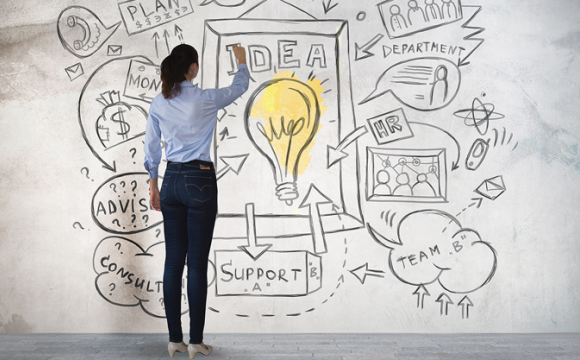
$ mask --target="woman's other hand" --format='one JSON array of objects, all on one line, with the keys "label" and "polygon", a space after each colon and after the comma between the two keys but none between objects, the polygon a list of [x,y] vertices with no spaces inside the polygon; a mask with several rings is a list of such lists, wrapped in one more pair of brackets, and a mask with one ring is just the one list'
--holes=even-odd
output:
[{"label": "woman's other hand", "polygon": [[245,48],[236,44],[235,43],[232,47],[232,49],[237,59],[239,64],[246,64],[246,55]]},{"label": "woman's other hand", "polygon": [[157,211],[161,211],[160,202],[160,195],[158,187],[158,179],[156,178],[150,178],[150,202],[153,209]]}]

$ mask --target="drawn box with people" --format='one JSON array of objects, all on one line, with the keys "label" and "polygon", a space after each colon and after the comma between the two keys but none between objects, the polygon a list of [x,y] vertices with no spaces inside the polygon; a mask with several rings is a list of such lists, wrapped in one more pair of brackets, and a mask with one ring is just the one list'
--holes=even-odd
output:
[{"label": "drawn box with people", "polygon": [[428,30],[436,27],[454,22],[462,19],[461,0],[387,0],[378,4],[379,9],[383,24],[390,38],[397,38]]},{"label": "drawn box with people", "polygon": [[426,149],[420,150],[367,148],[367,175],[366,192],[368,201],[426,202],[447,202],[447,198],[446,149]]}]

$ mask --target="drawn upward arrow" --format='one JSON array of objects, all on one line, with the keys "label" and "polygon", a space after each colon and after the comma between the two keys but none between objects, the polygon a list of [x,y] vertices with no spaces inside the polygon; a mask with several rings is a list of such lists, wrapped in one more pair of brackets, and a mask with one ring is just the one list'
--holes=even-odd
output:
[{"label": "drawn upward arrow", "polygon": [[218,132],[220,133],[218,134],[222,136],[220,140],[221,141],[223,141],[225,137],[229,136],[229,132],[227,127],[226,127],[220,132]]},{"label": "drawn upward arrow", "polygon": [[216,179],[218,180],[222,177],[228,172],[231,171],[238,175],[249,154],[242,154],[244,155],[228,156],[223,156],[219,158],[227,165],[224,168],[220,169],[216,175]]},{"label": "drawn upward arrow", "polygon": [[329,168],[334,164],[339,161],[348,156],[348,154],[342,151],[349,145],[360,137],[368,132],[366,126],[361,126],[353,131],[342,140],[336,148],[332,147],[329,144],[327,147],[327,168]]},{"label": "drawn upward arrow", "polygon": [[246,219],[248,239],[248,245],[244,245],[237,247],[245,252],[255,261],[267,251],[273,244],[258,245],[257,242],[255,222],[254,211],[254,204],[249,202],[246,206]]},{"label": "drawn upward arrow", "polygon": [[152,39],[154,39],[155,43],[156,56],[159,57],[158,48],[158,42],[157,42],[159,39],[160,38],[158,33],[156,31],[153,35]]},{"label": "drawn upward arrow", "polygon": [[459,163],[461,155],[461,148],[459,142],[447,131],[436,126],[429,124],[425,123],[413,122],[409,122],[409,124],[421,125],[430,127],[439,130],[443,132],[453,140],[457,147],[458,151],[457,160],[454,162],[452,162],[452,167],[451,171],[457,170],[459,167]]},{"label": "drawn upward arrow", "polygon": [[182,44],[183,44],[183,40],[182,29],[177,26],[177,23],[175,26],[175,36],[177,36]]},{"label": "drawn upward arrow", "polygon": [[168,37],[170,36],[166,28],[164,31],[163,37],[164,36],[167,49],[168,54],[170,54],[170,50],[168,42]]},{"label": "drawn upward arrow", "polygon": [[355,61],[361,60],[370,57],[374,56],[374,53],[371,53],[370,50],[373,47],[385,36],[381,34],[377,34],[377,35],[364,45],[360,46],[356,43],[355,44]]},{"label": "drawn upward arrow", "polygon": [[447,294],[443,293],[441,293],[437,299],[436,302],[439,302],[441,305],[440,315],[444,315],[442,314],[448,315],[448,305],[450,304],[454,304]]},{"label": "drawn upward arrow", "polygon": [[324,0],[322,2],[325,14],[326,14],[331,10],[338,5],[338,3],[334,4],[331,7],[332,0],[328,0],[328,1],[326,4]]},{"label": "drawn upward arrow", "polygon": [[458,304],[458,306],[462,306],[462,318],[464,319],[469,318],[469,308],[470,306],[474,306],[472,302],[468,297],[467,294]]},{"label": "drawn upward arrow", "polygon": [[424,296],[430,296],[430,294],[423,284],[422,284],[417,287],[417,288],[413,293],[413,295],[417,295],[417,307],[423,309],[424,301]]},{"label": "drawn upward arrow", "polygon": [[368,263],[365,263],[365,264],[352,270],[348,271],[354,275],[354,276],[358,278],[362,285],[363,284],[364,284],[367,276],[370,276],[384,278],[384,275],[380,275],[385,273],[383,272],[385,271],[377,270],[372,270],[368,268]]},{"label": "drawn upward arrow", "polygon": [[310,225],[313,238],[314,248],[315,254],[327,253],[325,237],[322,227],[321,219],[318,204],[331,203],[333,202],[321,192],[314,184],[311,184],[309,189],[299,208],[309,207],[310,213]]}]

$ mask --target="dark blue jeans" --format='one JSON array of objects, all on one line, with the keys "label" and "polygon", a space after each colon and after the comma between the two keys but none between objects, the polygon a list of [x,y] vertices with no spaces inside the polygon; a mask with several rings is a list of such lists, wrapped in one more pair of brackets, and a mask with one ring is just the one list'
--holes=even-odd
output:
[{"label": "dark blue jeans", "polygon": [[215,171],[212,165],[210,170],[202,169],[199,164],[169,164],[166,170],[160,191],[161,210],[163,215],[165,240],[166,256],[164,267],[163,284],[164,305],[168,324],[170,341],[179,343],[184,340],[181,324],[181,292],[183,272],[187,254],[187,292],[189,305],[190,327],[190,344],[198,344],[202,342],[205,319],[207,292],[207,273],[208,259],[217,212],[217,183]]}]

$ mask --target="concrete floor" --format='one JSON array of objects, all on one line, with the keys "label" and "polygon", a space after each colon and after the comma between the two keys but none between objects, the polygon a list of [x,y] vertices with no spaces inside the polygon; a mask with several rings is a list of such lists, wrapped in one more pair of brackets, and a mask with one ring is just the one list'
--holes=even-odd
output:
[{"label": "concrete floor", "polygon": [[[560,334],[377,334],[205,334],[204,342],[214,346],[214,352],[207,358],[198,354],[195,359],[221,360],[282,359],[371,360],[407,359],[438,360],[446,359],[461,360],[489,359],[506,360],[536,359],[547,360],[580,360],[580,334]],[[169,359],[167,348],[168,335],[164,334],[0,334],[0,360],[9,359],[51,360],[122,359]],[[188,353],[176,353],[175,359],[188,359]]]}]

